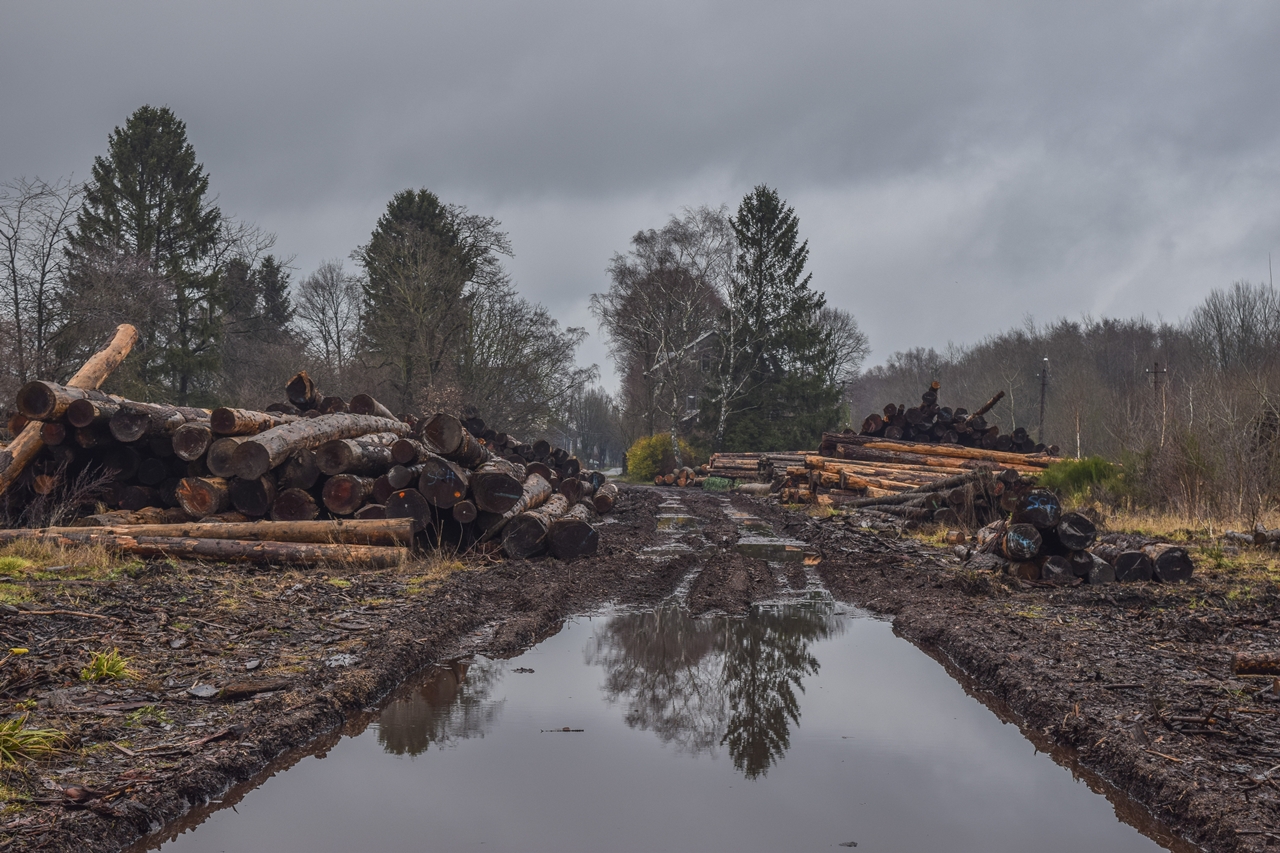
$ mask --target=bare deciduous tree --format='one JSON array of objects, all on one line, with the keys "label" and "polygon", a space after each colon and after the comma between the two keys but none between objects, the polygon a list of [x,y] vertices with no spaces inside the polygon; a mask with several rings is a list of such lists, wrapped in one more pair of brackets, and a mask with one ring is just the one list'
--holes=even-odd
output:
[{"label": "bare deciduous tree", "polygon": [[361,332],[361,314],[362,292],[360,278],[344,271],[341,259],[325,261],[299,284],[295,302],[296,312],[295,316],[300,335],[312,358],[320,364],[330,386],[342,393],[348,392],[349,374],[356,361]]}]

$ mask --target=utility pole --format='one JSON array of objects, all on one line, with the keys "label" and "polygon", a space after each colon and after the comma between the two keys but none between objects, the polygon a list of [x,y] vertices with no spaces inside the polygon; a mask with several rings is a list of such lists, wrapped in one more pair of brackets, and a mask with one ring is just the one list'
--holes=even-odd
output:
[{"label": "utility pole", "polygon": [[1166,383],[1164,379],[1168,371],[1160,367],[1160,363],[1156,360],[1152,369],[1144,371],[1152,377],[1153,388],[1161,409],[1161,424],[1160,447],[1164,448],[1167,414],[1167,396]]},{"label": "utility pole", "polygon": [[1043,360],[1043,365],[1040,377],[1041,381],[1039,413],[1039,423],[1037,439],[1038,443],[1043,444],[1044,440],[1044,425],[1046,398],[1049,368],[1049,359],[1046,355]]}]

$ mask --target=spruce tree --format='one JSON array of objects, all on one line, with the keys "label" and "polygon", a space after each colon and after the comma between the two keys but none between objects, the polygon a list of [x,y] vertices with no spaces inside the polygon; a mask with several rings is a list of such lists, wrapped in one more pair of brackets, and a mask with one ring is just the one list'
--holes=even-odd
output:
[{"label": "spruce tree", "polygon": [[[220,210],[206,200],[209,179],[186,136],[186,126],[167,107],[142,106],[109,135],[107,156],[95,158],[68,252],[72,270],[68,300],[82,303],[106,296],[97,285],[105,269],[131,263],[143,267],[153,280],[163,282],[168,304],[143,331],[143,344],[135,361],[135,393],[165,395],[184,405],[208,385],[217,372],[225,297],[213,256],[222,230]],[[72,305],[82,311],[102,306]]]},{"label": "spruce tree", "polygon": [[744,197],[731,223],[738,246],[736,275],[732,287],[731,302],[738,313],[736,339],[747,343],[732,354],[734,371],[750,373],[744,396],[726,425],[724,440],[725,449],[762,450],[793,449],[815,445],[821,432],[837,423],[839,390],[833,378],[835,354],[830,335],[819,322],[819,312],[825,304],[825,296],[810,289],[811,274],[805,272],[808,255],[807,241],[800,240],[798,217],[774,190],[761,184]]}]

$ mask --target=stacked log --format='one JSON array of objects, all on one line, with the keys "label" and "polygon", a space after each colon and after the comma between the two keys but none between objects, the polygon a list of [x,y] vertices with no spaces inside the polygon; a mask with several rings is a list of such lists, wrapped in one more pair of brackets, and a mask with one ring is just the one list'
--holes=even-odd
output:
[{"label": "stacked log", "polygon": [[1189,580],[1195,568],[1185,548],[1145,537],[1111,533],[1100,538],[1092,521],[1080,513],[1064,512],[1060,500],[1051,490],[1029,489],[1015,502],[1010,513],[980,529],[974,537],[972,545],[956,545],[958,554],[971,565],[1002,570],[1019,579],[1057,585],[1098,584],[1145,581],[1177,582]]},{"label": "stacked log", "polygon": [[786,468],[803,464],[806,456],[813,455],[813,451],[781,451],[758,453],[714,453],[709,462],[698,470],[699,475],[719,477],[743,483],[773,483]]},{"label": "stacked log", "polygon": [[1047,453],[1056,456],[1058,448],[1036,443],[1022,426],[1002,435],[998,425],[988,423],[985,416],[1006,394],[1002,390],[972,413],[962,407],[953,408],[938,405],[940,382],[934,381],[922,395],[919,405],[910,407],[892,403],[885,405],[882,412],[869,414],[863,421],[858,435],[888,439],[892,441],[907,441],[925,444],[946,444],[1016,453]]},{"label": "stacked log", "polygon": [[[79,524],[93,525],[92,540],[134,553],[266,561],[308,561],[360,554],[380,566],[397,562],[411,544],[469,549],[498,536],[508,521],[545,503],[553,494],[563,495],[565,523],[547,527],[559,531],[544,550],[555,556],[574,557],[594,552],[598,538],[592,521],[612,509],[618,490],[599,472],[584,470],[577,458],[545,441],[527,443],[489,428],[478,418],[398,416],[366,394],[348,401],[323,394],[303,371],[287,383],[288,400],[259,411],[229,408],[209,410],[134,401],[93,390],[103,377],[90,377],[82,388],[37,381],[22,387],[16,399],[28,447],[19,465],[0,458],[0,496],[12,518],[38,500],[71,500],[76,534],[58,528],[6,532],[7,537],[44,536],[54,541],[88,541]],[[409,531],[409,541],[388,544],[332,538],[348,524],[370,531],[387,524]],[[183,529],[140,533],[129,525],[184,524]],[[271,540],[264,531],[293,531],[290,537]],[[379,555],[365,548],[393,548],[395,552]],[[246,523],[260,534],[246,534]]]}]

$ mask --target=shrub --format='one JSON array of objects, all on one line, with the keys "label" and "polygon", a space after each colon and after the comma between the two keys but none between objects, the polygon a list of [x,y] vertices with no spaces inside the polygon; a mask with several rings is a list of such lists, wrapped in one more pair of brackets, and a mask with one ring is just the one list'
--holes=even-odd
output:
[{"label": "shrub", "polygon": [[[638,439],[627,452],[627,475],[639,481],[651,481],[655,475],[673,472],[676,466],[669,433],[660,433]],[[694,463],[694,450],[681,438],[679,444],[683,464],[692,467]]]},{"label": "shrub", "polygon": [[113,680],[129,679],[135,677],[136,673],[130,668],[128,659],[120,655],[118,649],[113,649],[109,652],[99,652],[94,654],[88,666],[81,670],[81,679],[88,682],[95,682],[108,679]]},{"label": "shrub", "polygon": [[1113,490],[1118,486],[1121,468],[1097,456],[1076,460],[1065,460],[1054,463],[1040,475],[1039,485],[1052,490],[1065,498],[1077,500],[1089,497],[1097,487]]},{"label": "shrub", "polygon": [[22,759],[34,759],[56,754],[67,738],[62,732],[51,729],[33,729],[25,727],[29,714],[24,714],[0,722],[0,768],[17,764]]}]

